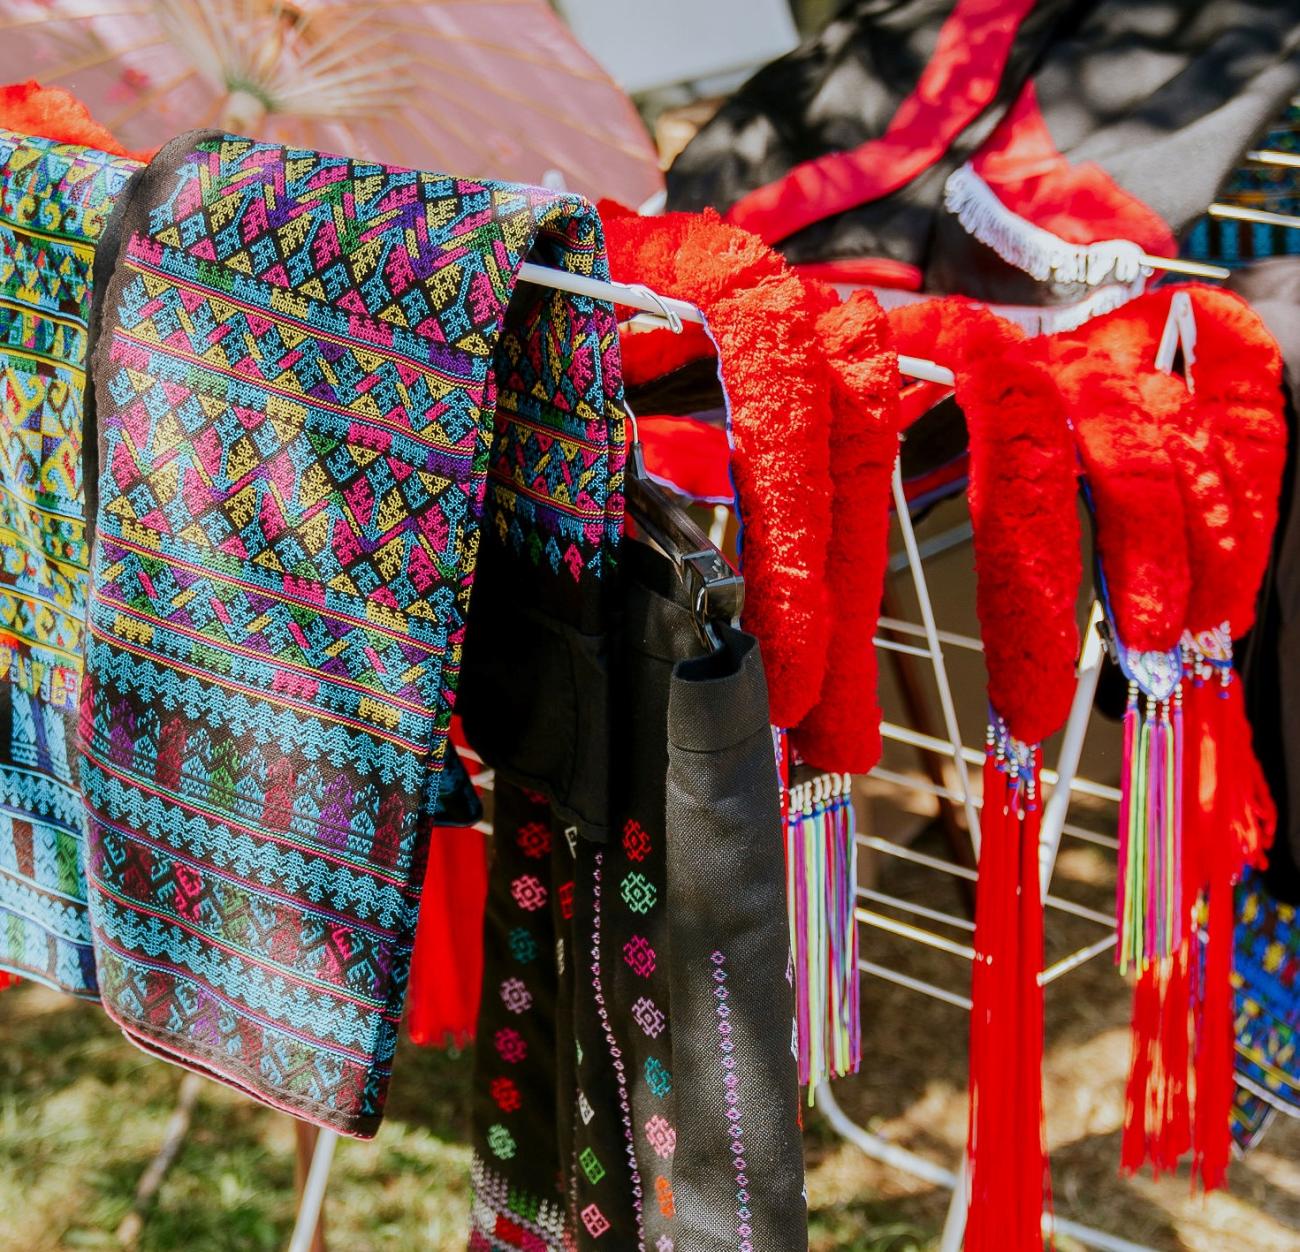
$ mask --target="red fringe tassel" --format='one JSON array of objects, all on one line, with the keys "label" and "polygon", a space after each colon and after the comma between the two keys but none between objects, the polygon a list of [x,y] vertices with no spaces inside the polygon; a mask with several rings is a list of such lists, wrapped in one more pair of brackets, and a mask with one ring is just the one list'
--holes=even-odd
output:
[{"label": "red fringe tassel", "polygon": [[1035,748],[1028,777],[1012,775],[1004,759],[991,747],[985,765],[972,995],[973,1003],[970,1046],[971,1098],[969,1133],[970,1207],[966,1238],[967,1252],[1042,1252],[1041,1217],[1050,1186],[1042,1104],[1043,1002],[1039,978],[1043,962],[1043,930],[1038,839],[1041,816],[1038,790],[1039,754]]},{"label": "red fringe tassel", "polygon": [[1183,1156],[1192,1152],[1194,1175],[1208,1191],[1224,1186],[1230,1156],[1234,1061],[1232,962],[1235,916],[1233,890],[1244,863],[1261,864],[1271,839],[1277,816],[1253,750],[1240,687],[1227,668],[1215,669],[1198,660],[1193,681],[1185,684],[1186,759],[1183,765],[1183,801],[1178,853],[1181,859],[1183,917],[1192,932],[1170,958],[1142,969],[1134,993],[1131,1057],[1121,1166],[1132,1173],[1149,1160],[1156,1174],[1174,1170]]}]

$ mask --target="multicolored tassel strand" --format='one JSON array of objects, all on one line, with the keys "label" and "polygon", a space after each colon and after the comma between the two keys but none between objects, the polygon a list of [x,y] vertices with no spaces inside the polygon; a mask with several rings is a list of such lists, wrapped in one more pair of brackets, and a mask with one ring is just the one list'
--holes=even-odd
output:
[{"label": "multicolored tassel strand", "polygon": [[[1233,1066],[1231,961],[1233,928],[1232,891],[1243,865],[1260,860],[1275,820],[1252,748],[1239,685],[1233,676],[1231,633],[1226,623],[1217,630],[1185,635],[1176,654],[1178,681],[1170,688],[1164,654],[1119,654],[1131,679],[1124,731],[1124,772],[1120,812],[1119,965],[1135,975],[1131,1060],[1122,1151],[1122,1167],[1133,1172],[1149,1161],[1157,1174],[1173,1170],[1190,1150],[1195,1174],[1207,1190],[1223,1185],[1229,1156]],[[1153,676],[1163,680],[1153,696],[1137,678]]]},{"label": "multicolored tassel strand", "polygon": [[800,1081],[812,1091],[820,1081],[857,1072],[861,1062],[861,1033],[856,905],[857,863],[850,774],[823,774],[790,786],[786,820],[787,898],[795,976],[797,1041]]}]

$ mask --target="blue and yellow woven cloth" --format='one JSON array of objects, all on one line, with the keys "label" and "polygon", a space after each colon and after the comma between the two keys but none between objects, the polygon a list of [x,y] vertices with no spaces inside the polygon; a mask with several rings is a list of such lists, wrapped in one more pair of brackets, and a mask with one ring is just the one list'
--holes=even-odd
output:
[{"label": "blue and yellow woven cloth", "polygon": [[103,1004],[134,1042],[300,1116],[362,1138],[374,1133],[382,1114],[406,986],[431,812],[439,788],[477,558],[490,543],[579,598],[599,584],[622,532],[623,407],[613,308],[579,296],[514,285],[526,256],[583,276],[607,277],[599,217],[581,198],[395,168],[202,132],[172,141],[150,164],[113,222],[118,239],[92,354],[98,429],[98,493],[85,684],[81,703],[82,781],[90,821],[88,875]]},{"label": "blue and yellow woven cloth", "polygon": [[1295,906],[1281,902],[1270,895],[1257,875],[1247,875],[1238,891],[1234,981],[1236,989],[1236,1070],[1237,1092],[1233,1113],[1233,1134],[1239,1145],[1249,1147],[1259,1139],[1276,1112],[1300,1118],[1300,917]]},{"label": "blue and yellow woven cloth", "polygon": [[94,996],[97,991],[84,873],[84,815],[75,780],[75,714],[80,678],[88,563],[82,477],[82,428],[88,320],[95,249],[108,215],[138,163],[83,147],[0,130],[0,968],[77,995]]}]

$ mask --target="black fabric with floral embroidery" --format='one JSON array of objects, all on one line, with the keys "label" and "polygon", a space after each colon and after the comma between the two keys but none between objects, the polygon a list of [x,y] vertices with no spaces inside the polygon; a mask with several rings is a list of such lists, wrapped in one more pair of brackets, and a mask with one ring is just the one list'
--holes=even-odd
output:
[{"label": "black fabric with floral embroidery", "polygon": [[544,797],[498,783],[476,1079],[473,1249],[641,1249],[645,1252],[748,1252],[807,1247],[798,1119],[778,788],[761,663],[752,637],[724,629],[722,649],[709,656],[665,562],[639,545],[626,544],[623,559],[622,623],[613,684],[612,815],[607,843],[592,842],[554,813]]}]

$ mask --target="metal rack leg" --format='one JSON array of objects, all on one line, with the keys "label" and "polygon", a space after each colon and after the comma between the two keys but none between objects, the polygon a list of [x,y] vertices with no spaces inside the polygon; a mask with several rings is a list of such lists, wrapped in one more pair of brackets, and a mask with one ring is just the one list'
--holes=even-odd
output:
[{"label": "metal rack leg", "polygon": [[901,472],[901,462],[896,459],[892,479],[892,488],[896,514],[917,596],[927,647],[931,655],[946,732],[953,746],[953,759],[973,847],[978,856],[980,826],[965,759],[961,751],[961,734],[935,620],[927,582],[906,498]]},{"label": "metal rack leg", "polygon": [[326,1190],[331,1163],[338,1138],[337,1132],[322,1128],[317,1138],[310,1167],[300,1202],[294,1229],[287,1252],[310,1252],[319,1220]]}]

